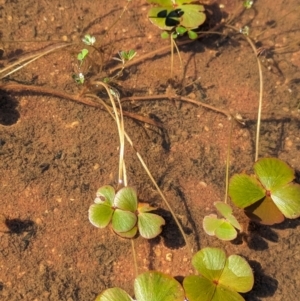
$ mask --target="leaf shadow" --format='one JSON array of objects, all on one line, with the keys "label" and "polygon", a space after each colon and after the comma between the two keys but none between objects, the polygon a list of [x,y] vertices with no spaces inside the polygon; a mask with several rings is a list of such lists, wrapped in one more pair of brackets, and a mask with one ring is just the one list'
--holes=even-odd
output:
[{"label": "leaf shadow", "polygon": [[20,118],[20,114],[17,109],[18,105],[18,101],[10,96],[6,91],[0,90],[0,124],[2,125],[9,126],[15,124],[18,120]]},{"label": "leaf shadow", "polygon": [[250,221],[248,227],[248,234],[246,238],[246,241],[250,249],[257,250],[255,251],[260,251],[268,249],[268,244],[267,240],[271,242],[278,242],[278,235],[275,231],[274,232],[270,226],[263,225]]},{"label": "leaf shadow", "polygon": [[269,297],[274,295],[278,287],[278,282],[276,279],[269,276],[264,273],[263,271],[260,263],[256,261],[252,260],[247,260],[253,270],[254,274],[254,284],[253,288],[249,293],[243,294],[242,294],[246,301],[261,301],[261,298],[264,298]]}]

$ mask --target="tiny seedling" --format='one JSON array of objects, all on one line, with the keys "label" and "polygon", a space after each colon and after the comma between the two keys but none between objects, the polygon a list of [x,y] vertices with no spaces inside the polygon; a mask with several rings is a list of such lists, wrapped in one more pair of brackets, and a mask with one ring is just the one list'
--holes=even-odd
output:
[{"label": "tiny seedling", "polygon": [[227,258],[225,252],[217,248],[205,248],[193,255],[192,264],[201,275],[194,275],[188,276],[184,279],[183,284],[187,299],[190,301],[219,301],[221,300],[244,301],[244,299],[238,292],[244,293],[249,291],[253,288],[254,280],[253,273],[251,268],[245,259],[237,255],[232,255]]},{"label": "tiny seedling", "polygon": [[80,62],[80,66],[81,66],[84,60],[89,52],[87,49],[82,49],[80,53],[78,53],[77,58]]},{"label": "tiny seedling", "polygon": [[[148,13],[148,17],[151,22],[162,30],[171,31],[176,30],[172,33],[173,38],[186,32],[188,32],[189,37],[193,39],[197,38],[197,34],[192,29],[196,29],[205,22],[206,18],[204,11],[204,6],[197,4],[188,4],[194,1],[192,0],[148,0],[149,3],[159,5],[156,7],[152,7]],[[167,33],[165,31],[162,35],[163,38],[167,37]],[[178,27],[182,28],[178,30],[175,29]],[[185,30],[181,29],[184,28]]]},{"label": "tiny seedling", "polygon": [[88,34],[86,34],[82,40],[83,43],[89,46],[93,46],[95,44],[96,40],[96,38],[95,37]]},{"label": "tiny seedling", "polygon": [[155,214],[148,212],[155,210],[155,208],[149,206],[148,204],[138,203],[137,195],[134,189],[130,187],[124,187],[116,192],[112,186],[107,185],[98,189],[96,199],[94,200],[95,204],[91,205],[89,209],[89,220],[95,227],[104,228],[111,223],[113,231],[124,238],[132,238],[139,232],[142,237],[149,239],[153,238],[160,234],[162,230],[162,226],[166,223],[163,218]]},{"label": "tiny seedling", "polygon": [[73,74],[73,75],[72,77],[77,84],[84,84],[85,78],[84,74],[83,73],[79,73],[77,74]]},{"label": "tiny seedling", "polygon": [[250,176],[246,174],[237,174],[232,177],[229,184],[229,195],[233,203],[238,207],[244,209],[248,217],[263,224],[270,225],[282,222],[286,216],[286,218],[294,219],[300,217],[300,185],[294,182],[295,177],[293,169],[284,162],[276,158],[264,158],[257,161],[254,165],[255,176]]},{"label": "tiny seedling", "polygon": [[247,9],[253,8],[252,7],[253,3],[254,2],[250,0],[246,0],[243,2],[243,6]]},{"label": "tiny seedling", "polygon": [[135,50],[131,50],[127,51],[121,51],[118,53],[119,57],[115,57],[112,59],[122,62],[122,64],[124,64],[129,61],[133,59],[136,55],[137,54]]},{"label": "tiny seedling", "polygon": [[215,236],[222,240],[234,240],[237,236],[237,229],[241,231],[242,227],[237,220],[232,214],[232,208],[228,204],[219,201],[214,203],[217,210],[224,218],[218,219],[217,215],[213,214],[204,217],[203,222],[203,227],[205,231],[208,235]]},{"label": "tiny seedling", "polygon": [[[158,272],[154,271],[149,271],[144,273],[137,276],[134,282],[134,289],[135,297],[136,301],[184,301],[184,292],[182,286],[172,277],[168,275]],[[134,300],[123,290],[119,288],[111,288],[104,291],[96,297],[95,301],[132,301]]]}]

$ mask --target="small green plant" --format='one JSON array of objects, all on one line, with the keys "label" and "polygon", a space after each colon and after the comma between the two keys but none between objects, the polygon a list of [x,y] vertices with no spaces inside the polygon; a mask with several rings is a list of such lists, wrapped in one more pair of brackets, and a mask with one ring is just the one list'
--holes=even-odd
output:
[{"label": "small green plant", "polygon": [[237,255],[232,255],[227,258],[225,252],[217,248],[205,248],[193,255],[192,264],[201,275],[194,275],[188,276],[184,279],[183,284],[187,299],[190,301],[218,301],[222,300],[239,301],[243,301],[244,299],[238,292],[246,293],[252,289],[254,281],[253,273],[251,268],[245,259]]},{"label": "small green plant", "polygon": [[252,7],[253,3],[254,2],[250,0],[246,0],[243,2],[243,6],[247,9],[253,8]]},{"label": "small green plant", "polygon": [[96,38],[95,37],[88,34],[86,34],[82,40],[83,43],[89,46],[93,46],[95,44],[96,40]]},{"label": "small green plant", "polygon": [[238,207],[244,209],[248,217],[263,224],[270,225],[282,222],[286,216],[286,218],[294,219],[300,217],[300,185],[294,182],[295,177],[293,169],[289,167],[286,163],[276,158],[264,158],[257,161],[254,165],[255,176],[250,176],[246,174],[237,174],[232,177],[229,184],[229,195],[233,203]]},{"label": "small green plant", "polygon": [[204,217],[203,222],[203,227],[205,231],[208,235],[215,236],[222,240],[234,240],[237,236],[237,229],[241,231],[242,227],[237,220],[232,214],[232,208],[227,204],[221,201],[213,203],[217,210],[224,218],[218,219],[217,215],[213,214]]},{"label": "small green plant", "polygon": [[[197,33],[192,30],[196,29],[205,22],[206,18],[204,11],[204,6],[197,4],[188,4],[194,1],[192,0],[146,0],[150,3],[160,5],[157,7],[152,7],[148,13],[148,17],[151,22],[158,27],[163,30],[169,31],[173,31],[172,35],[175,39],[178,35],[182,35],[187,32],[190,38],[193,39],[197,38]],[[168,36],[168,32],[163,32],[162,37],[165,38]]]},{"label": "small green plant", "polygon": [[128,50],[130,51],[121,51],[118,53],[119,57],[115,57],[112,59],[122,62],[123,66],[127,62],[133,59],[136,55],[137,54],[136,51],[132,50]]},{"label": "small green plant", "polygon": [[[175,279],[168,275],[159,272],[153,271],[149,271],[144,273],[137,276],[134,282],[134,290],[136,301],[184,301],[184,292],[182,286]],[[96,297],[95,301],[133,301],[133,299],[123,290],[119,288],[111,288],[104,291]]]},{"label": "small green plant", "polygon": [[114,187],[107,185],[98,189],[96,199],[94,200],[95,204],[91,205],[89,209],[89,220],[95,227],[104,228],[111,223],[113,231],[124,238],[132,238],[139,232],[142,237],[149,239],[153,238],[160,234],[162,230],[162,226],[166,223],[163,218],[155,214],[148,212],[155,210],[155,208],[149,206],[148,204],[138,203],[137,195],[134,189],[130,187],[123,187],[116,193]]},{"label": "small green plant", "polygon": [[86,48],[82,49],[80,53],[78,53],[77,57],[78,61],[79,59],[80,65],[81,66],[84,60],[89,52],[88,49],[84,49]]}]

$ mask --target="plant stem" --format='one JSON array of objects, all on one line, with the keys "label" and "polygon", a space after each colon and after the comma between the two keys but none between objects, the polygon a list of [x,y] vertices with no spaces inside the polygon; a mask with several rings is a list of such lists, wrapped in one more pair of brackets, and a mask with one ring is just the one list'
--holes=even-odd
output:
[{"label": "plant stem", "polygon": [[227,151],[226,168],[226,175],[225,192],[225,198],[224,202],[227,203],[228,195],[229,177],[230,158],[231,148],[232,135],[233,123],[233,118],[231,118],[230,123],[230,133],[229,138]]},{"label": "plant stem", "polygon": [[[242,35],[247,41],[250,45],[253,50],[254,53],[257,61],[259,74],[260,83],[259,96],[259,101],[257,117],[257,126],[256,133],[255,152],[255,161],[257,161],[259,153],[259,142],[260,134],[261,118],[262,110],[263,90],[263,77],[261,63],[257,55],[257,50],[254,43],[253,42],[249,37],[243,34]],[[239,32],[239,30],[233,26],[229,25],[226,25],[226,27],[230,28],[238,32]]]},{"label": "plant stem", "polygon": [[257,55],[257,50],[253,42],[249,37],[245,36],[246,39],[251,46],[253,50],[256,57],[257,62],[258,66],[260,83],[259,105],[258,108],[257,125],[256,136],[255,155],[255,160],[256,162],[258,160],[259,150],[259,148],[260,131],[261,121],[262,108],[263,92],[263,77],[261,63]]},{"label": "plant stem", "polygon": [[138,268],[135,249],[134,243],[134,239],[130,239],[131,241],[132,252],[134,264],[135,271],[135,275],[137,278],[138,274]]},{"label": "plant stem", "polygon": [[[115,118],[114,118],[116,122],[119,136],[120,143],[119,162],[119,166],[118,185],[125,183],[122,181],[124,180],[123,173],[124,160],[125,142],[124,133],[125,133],[124,129],[124,125],[121,102],[117,93],[113,96],[111,91],[107,85],[101,81],[94,81],[92,85],[96,85],[104,87],[111,102]],[[119,106],[119,111],[117,110],[114,98],[116,98]],[[111,110],[108,111],[111,113]]]}]

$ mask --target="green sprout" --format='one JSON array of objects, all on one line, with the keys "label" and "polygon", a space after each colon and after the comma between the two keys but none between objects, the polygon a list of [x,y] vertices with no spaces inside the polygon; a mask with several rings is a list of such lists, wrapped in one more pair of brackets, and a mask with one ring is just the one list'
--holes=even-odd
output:
[{"label": "green sprout", "polygon": [[251,29],[247,26],[242,27],[244,28],[240,28],[239,32],[246,36],[249,36],[250,30]]},{"label": "green sprout", "polygon": [[204,217],[203,222],[203,227],[205,231],[208,235],[215,236],[222,240],[232,240],[237,237],[237,233],[236,229],[241,230],[243,229],[237,220],[232,214],[232,208],[227,204],[223,202],[215,202],[214,205],[219,213],[224,217],[220,219],[214,214],[209,215]]},{"label": "green sprout", "polygon": [[89,46],[93,46],[96,41],[96,38],[95,37],[88,34],[86,34],[82,40],[83,43]]},{"label": "green sprout", "polygon": [[235,174],[231,179],[229,185],[229,195],[233,203],[238,207],[244,209],[248,217],[257,222],[268,225],[272,225],[283,221],[285,217],[292,219],[298,218],[300,215],[300,185],[294,182],[295,177],[293,169],[288,166],[285,162],[275,158],[264,158],[257,161],[254,165],[255,176],[250,176],[246,174]]},{"label": "green sprout", "polygon": [[77,58],[80,62],[81,65],[89,52],[87,49],[82,49],[81,51],[77,56]]},{"label": "green sprout", "polygon": [[201,250],[194,255],[192,259],[192,264],[200,274],[188,276],[184,279],[183,284],[186,296],[189,301],[196,301],[203,300],[216,301],[225,300],[244,301],[244,299],[238,292],[244,293],[249,291],[253,288],[254,280],[253,273],[251,268],[245,259],[237,255],[232,255],[227,258],[225,252],[217,248],[209,248],[209,247]]},{"label": "green sprout", "polygon": [[74,80],[77,84],[83,84],[85,80],[84,74],[83,73],[79,73],[77,74],[73,74],[73,76],[72,76]]},{"label": "green sprout", "polygon": [[246,9],[250,9],[252,6],[254,2],[254,1],[249,0],[245,0],[243,3],[243,5]]},{"label": "green sprout", "polygon": [[122,62],[123,65],[127,62],[133,59],[136,55],[137,54],[135,50],[131,50],[127,51],[122,51],[118,52],[119,57],[115,57],[112,59]]}]

